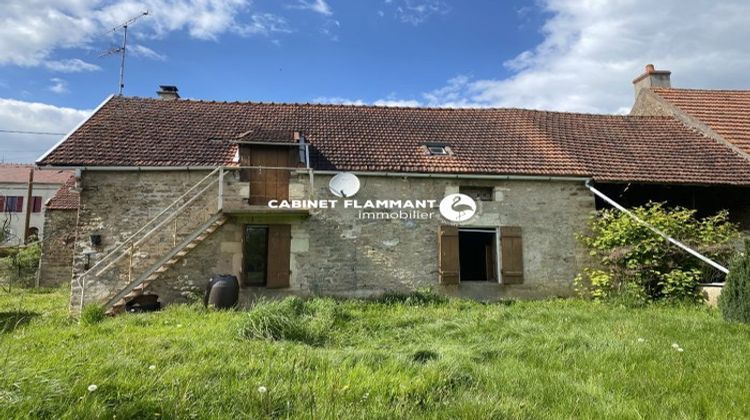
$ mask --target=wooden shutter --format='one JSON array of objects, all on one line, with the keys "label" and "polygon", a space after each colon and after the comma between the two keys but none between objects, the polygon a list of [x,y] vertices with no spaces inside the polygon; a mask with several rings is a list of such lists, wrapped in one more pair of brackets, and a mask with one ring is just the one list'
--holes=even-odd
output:
[{"label": "wooden shutter", "polygon": [[291,233],[291,225],[268,225],[268,232],[267,271],[267,278],[266,287],[272,289],[289,287],[290,271],[290,255]]},{"label": "wooden shutter", "polygon": [[290,170],[284,169],[267,169],[271,168],[288,168],[294,166],[293,160],[295,149],[285,146],[251,146],[240,153],[241,166],[264,167],[259,169],[248,169],[242,172],[241,180],[250,182],[250,191],[249,204],[254,205],[266,205],[268,201],[273,199],[284,200],[288,199],[288,191],[290,175]]},{"label": "wooden shutter", "polygon": [[6,211],[5,204],[5,196],[0,196],[0,213]]},{"label": "wooden shutter", "polygon": [[24,198],[23,196],[17,196],[16,199],[15,212],[23,212],[23,208]]},{"label": "wooden shutter", "polygon": [[523,251],[521,229],[520,227],[504,226],[501,229],[502,275],[501,280],[503,284],[519,284],[523,283]]},{"label": "wooden shutter", "polygon": [[42,204],[42,197],[38,196],[34,196],[32,202],[33,200],[33,204],[32,211],[35,213],[41,212]]},{"label": "wooden shutter", "polygon": [[455,226],[443,225],[439,227],[438,236],[439,260],[439,283],[446,285],[455,285],[459,284],[459,247],[458,228]]}]

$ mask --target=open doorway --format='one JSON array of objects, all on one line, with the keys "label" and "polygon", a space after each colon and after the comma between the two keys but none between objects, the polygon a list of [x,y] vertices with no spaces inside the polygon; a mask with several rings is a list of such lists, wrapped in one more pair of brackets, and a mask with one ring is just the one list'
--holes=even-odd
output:
[{"label": "open doorway", "polygon": [[467,228],[465,229],[459,229],[459,259],[460,281],[497,281],[496,256],[496,233],[495,229],[487,229]]}]

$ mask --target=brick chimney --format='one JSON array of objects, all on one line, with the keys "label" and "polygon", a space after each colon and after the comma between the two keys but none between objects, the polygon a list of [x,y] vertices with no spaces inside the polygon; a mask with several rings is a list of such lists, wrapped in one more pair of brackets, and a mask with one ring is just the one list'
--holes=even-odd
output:
[{"label": "brick chimney", "polygon": [[159,98],[163,100],[176,100],[180,98],[178,93],[178,89],[176,86],[168,85],[160,85],[160,90],[156,92]]},{"label": "brick chimney", "polygon": [[635,89],[635,93],[636,99],[642,89],[647,88],[661,87],[670,89],[671,85],[670,79],[671,71],[663,70],[656,70],[653,64],[646,64],[644,73],[632,81]]}]

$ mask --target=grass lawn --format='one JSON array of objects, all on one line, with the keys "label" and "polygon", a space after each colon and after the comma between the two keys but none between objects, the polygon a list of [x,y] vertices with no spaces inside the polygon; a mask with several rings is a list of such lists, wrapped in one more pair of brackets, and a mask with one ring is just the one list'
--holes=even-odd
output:
[{"label": "grass lawn", "polygon": [[[0,418],[52,417],[57,418],[289,418],[560,418],[750,418],[750,326],[725,323],[716,312],[701,308],[664,308],[629,309],[575,300],[559,300],[490,305],[458,300],[441,303],[381,303],[316,299],[305,303],[293,301],[270,304],[249,313],[205,311],[198,306],[173,306],[160,313],[120,316],[82,327],[67,318],[67,290],[43,293],[27,291],[0,294]],[[276,340],[249,337],[276,336]]]}]

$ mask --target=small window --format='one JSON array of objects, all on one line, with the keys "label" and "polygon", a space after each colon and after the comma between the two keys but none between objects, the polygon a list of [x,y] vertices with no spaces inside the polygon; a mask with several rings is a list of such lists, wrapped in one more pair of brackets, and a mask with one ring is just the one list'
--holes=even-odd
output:
[{"label": "small window", "polygon": [[443,145],[428,145],[427,148],[430,154],[434,156],[447,155],[449,154],[445,146]]},{"label": "small window", "polygon": [[23,206],[24,196],[6,196],[4,202],[4,212],[10,213],[15,212],[23,212]]},{"label": "small window", "polygon": [[462,186],[459,187],[459,192],[473,198],[478,201],[493,201],[493,187]]}]

